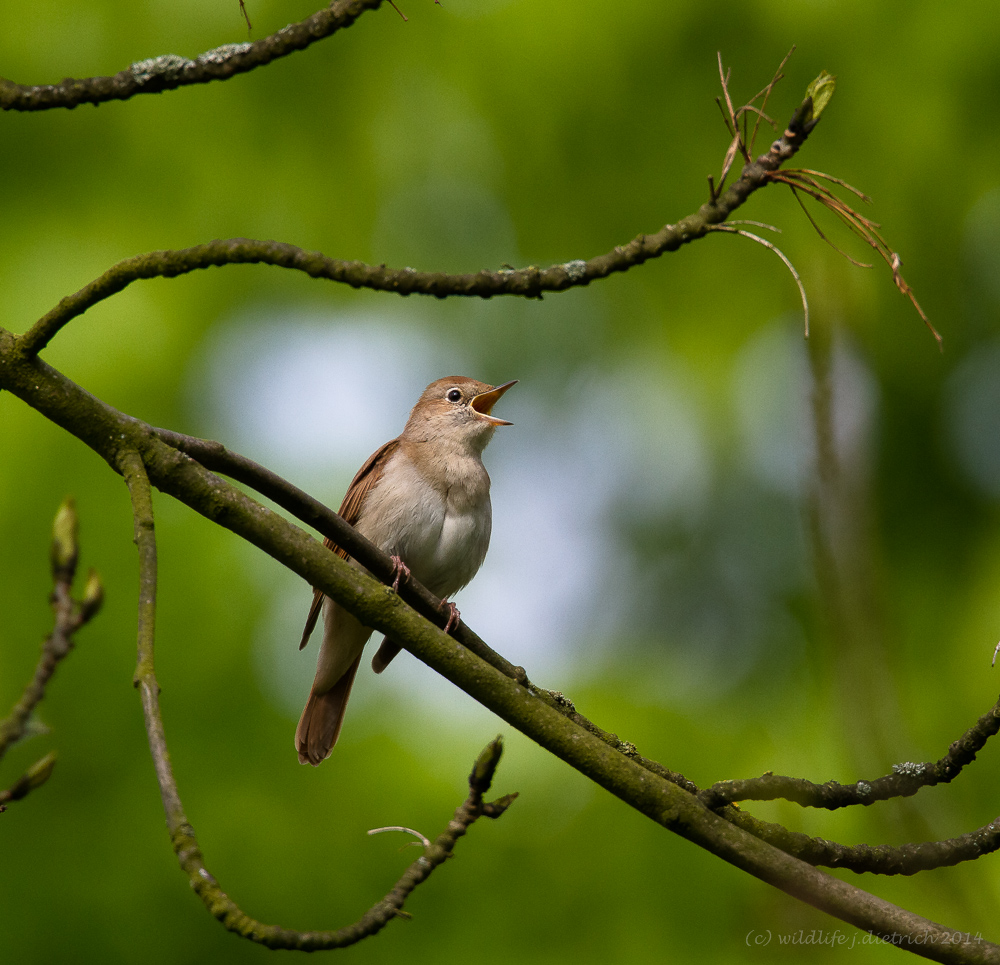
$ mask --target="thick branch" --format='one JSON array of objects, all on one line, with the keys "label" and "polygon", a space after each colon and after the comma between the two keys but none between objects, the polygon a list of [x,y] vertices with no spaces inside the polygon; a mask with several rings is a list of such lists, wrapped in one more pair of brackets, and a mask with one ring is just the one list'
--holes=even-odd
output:
[{"label": "thick branch", "polygon": [[126,100],[137,94],[158,93],[183,86],[227,79],[303,49],[354,23],[365,11],[378,8],[383,0],[336,0],[327,7],[298,23],[288,25],[270,36],[254,42],[228,44],[203,53],[193,60],[176,55],[164,55],[135,63],[111,77],[104,76],[81,79],[67,78],[58,84],[31,86],[0,78],[0,110],[36,111],[57,108],[73,108],[83,103],[99,104],[111,100]]},{"label": "thick branch", "polygon": [[124,260],[74,294],[64,298],[26,333],[19,346],[27,356],[39,353],[64,325],[101,301],[117,293],[136,280],[180,275],[201,269],[232,264],[259,263],[303,271],[313,277],[344,283],[352,287],[394,292],[401,295],[468,296],[487,298],[504,294],[531,298],[580,286],[636,266],[708,234],[713,226],[725,221],[755,191],[769,183],[773,173],[799,150],[815,123],[811,116],[811,98],[807,98],[796,112],[787,130],[754,162],[746,165],[739,179],[728,190],[676,224],[669,224],[653,235],[639,235],[630,242],[586,261],[576,260],[544,268],[505,269],[467,274],[417,271],[336,259],[281,242],[246,239],[219,240],[185,249],[152,252]]},{"label": "thick branch", "polygon": [[[346,550],[384,584],[391,584],[396,574],[391,558],[325,505],[270,470],[214,441],[201,439],[164,429],[150,429],[156,436],[180,451],[194,458],[207,469],[224,474],[256,490]],[[453,637],[506,676],[524,685],[551,706],[609,745],[634,759],[652,772],[694,793],[700,789],[682,775],[640,755],[634,745],[604,730],[577,711],[572,701],[560,693],[537,688],[528,678],[523,668],[512,664],[486,644],[468,625],[461,621],[449,631]],[[398,595],[436,626],[445,627],[450,611],[413,576],[398,586]]]},{"label": "thick branch", "polygon": [[151,431],[100,402],[37,358],[29,360],[14,351],[14,337],[0,329],[0,385],[91,446],[120,472],[125,452],[140,452],[151,482],[205,516],[241,536],[326,593],[375,630],[383,632],[513,726],[643,814],[739,868],[836,917],[940,962],[1000,961],[1000,946],[980,941],[966,942],[966,936],[898,907],[828,875],[741,830],[704,806],[695,796],[661,778],[579,726],[516,681],[511,680],[418,615],[391,590],[328,552],[319,542],[157,439]]}]

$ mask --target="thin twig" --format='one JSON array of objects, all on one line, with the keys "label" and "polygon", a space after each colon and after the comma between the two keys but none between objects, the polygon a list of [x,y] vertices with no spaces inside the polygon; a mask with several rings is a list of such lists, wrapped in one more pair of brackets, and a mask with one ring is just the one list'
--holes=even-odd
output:
[{"label": "thin twig", "polygon": [[728,87],[731,71],[725,70],[722,63],[721,52],[717,52],[718,67],[721,84],[731,126],[734,136],[734,140],[743,154],[746,162],[750,162],[750,156],[746,151],[740,135],[738,118],[733,106]]},{"label": "thin twig", "polygon": [[714,808],[721,804],[739,801],[784,799],[805,806],[832,810],[853,805],[867,805],[890,798],[911,796],[922,788],[952,781],[976,756],[989,739],[1000,732],[1000,699],[996,704],[957,740],[951,744],[947,753],[936,762],[907,762],[894,765],[891,774],[846,786],[832,781],[820,785],[801,779],[769,774],[757,778],[723,781],[701,791],[699,796],[707,806]]},{"label": "thin twig", "polygon": [[742,136],[740,132],[737,132],[732,139],[724,157],[720,177],[720,189],[726,182],[737,153],[742,148]]},{"label": "thin twig", "polygon": [[[840,207],[844,210],[850,212],[851,216],[860,223],[876,228],[880,226],[850,207],[826,185],[821,184],[819,180],[827,180],[833,183],[840,183],[853,192],[862,200],[871,204],[871,199],[864,195],[857,189],[839,179],[802,169],[784,170],[775,178],[791,185],[797,185],[809,193],[822,203]],[[819,193],[823,198],[817,197],[815,192]]]},{"label": "thin twig", "polygon": [[745,225],[754,226],[777,233],[782,233],[782,229],[772,224],[749,219],[734,219],[726,222],[726,226]]},{"label": "thin twig", "polygon": [[[878,230],[879,225],[853,209],[827,187],[818,183],[817,177],[842,185],[866,201],[871,201],[857,189],[837,178],[807,169],[787,169],[775,172],[770,176],[773,181],[787,184],[794,191],[801,190],[838,216],[845,225],[879,253],[892,272],[893,281],[899,291],[908,298],[937,343],[939,350],[943,349],[943,340],[918,302],[912,288],[903,278],[900,270],[901,258],[888,244]],[[821,237],[827,240],[812,217],[810,221]],[[854,262],[845,252],[840,253]]]},{"label": "thin twig", "polygon": [[792,185],[790,187],[793,195],[798,204],[820,238],[841,255],[850,262],[857,267],[869,269],[873,267],[873,263],[867,263],[859,261],[835,244],[832,240],[827,237],[806,207],[799,193],[799,189]]},{"label": "thin twig", "polygon": [[[777,123],[761,109],[751,103],[747,103],[740,108],[737,113],[741,116],[748,114],[754,114],[758,123],[762,119],[772,126],[776,131],[777,127]],[[747,142],[752,151],[752,139],[748,139]],[[744,129],[744,137],[746,141],[746,131]],[[754,135],[756,134],[756,126],[755,128]]]},{"label": "thin twig", "polygon": [[782,71],[795,50],[795,45],[793,45],[777,68],[769,84],[761,92],[749,101],[748,108],[762,93],[763,99],[750,140],[749,148],[752,153],[757,136],[760,119],[765,118],[774,126],[774,122],[769,118],[764,113],[770,94],[783,77]]},{"label": "thin twig", "polygon": [[7,803],[24,798],[27,794],[36,789],[46,782],[51,775],[57,758],[56,752],[52,751],[31,766],[10,788],[0,791],[0,812],[5,811]]},{"label": "thin twig", "polygon": [[722,99],[716,96],[715,101],[718,106],[728,133],[732,136],[736,133],[731,126],[731,122],[722,103]]},{"label": "thin twig", "polygon": [[76,512],[72,499],[67,499],[59,510],[53,529],[52,570],[54,585],[51,600],[55,620],[53,630],[43,643],[40,657],[31,680],[7,717],[0,721],[0,760],[8,749],[25,735],[31,713],[45,695],[49,683],[58,665],[72,651],[74,634],[95,616],[102,602],[102,592],[100,582],[93,570],[88,579],[83,600],[75,601],[71,596],[78,556]]},{"label": "thin twig", "polygon": [[711,230],[738,234],[758,243],[775,253],[784,263],[792,275],[798,288],[804,312],[804,337],[809,338],[809,308],[806,293],[800,277],[794,266],[784,253],[772,243],[757,235],[743,229],[734,227],[730,224],[715,225]]},{"label": "thin twig", "polygon": [[824,179],[843,187],[853,193],[861,200],[869,204],[873,203],[872,198],[844,180],[828,174],[824,172],[804,168],[802,169],[794,169],[795,173],[801,172],[814,178]]},{"label": "thin twig", "polygon": [[[419,831],[401,826],[387,826],[379,828],[371,829],[366,833],[370,836],[388,832],[401,832],[409,834],[417,838],[422,845],[426,848],[430,847],[431,843],[429,839]],[[418,842],[408,842],[415,845]]]}]

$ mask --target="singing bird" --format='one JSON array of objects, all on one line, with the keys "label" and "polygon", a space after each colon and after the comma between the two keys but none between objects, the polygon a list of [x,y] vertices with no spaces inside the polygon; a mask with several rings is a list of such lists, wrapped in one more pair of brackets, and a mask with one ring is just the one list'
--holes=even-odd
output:
[{"label": "singing bird", "polygon": [[[490,415],[494,404],[517,380],[496,387],[457,375],[432,381],[418,400],[401,435],[380,447],[362,466],[348,488],[339,515],[392,558],[397,581],[411,575],[445,601],[470,582],[483,563],[489,544],[492,522],[489,477],[481,457],[497,426],[513,424]],[[299,649],[305,648],[322,609],[325,625],[315,678],[296,731],[295,742],[300,763],[317,765],[329,756],[339,736],[350,691],[367,642],[373,631],[317,589],[307,619]],[[373,671],[381,673],[401,648],[386,638],[372,660]],[[347,553],[328,539],[324,543],[347,561]],[[457,613],[453,604],[450,625]]]}]

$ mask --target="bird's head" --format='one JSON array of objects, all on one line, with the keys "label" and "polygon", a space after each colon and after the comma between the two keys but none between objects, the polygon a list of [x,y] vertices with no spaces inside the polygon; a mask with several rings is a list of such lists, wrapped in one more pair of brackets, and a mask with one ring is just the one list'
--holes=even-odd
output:
[{"label": "bird's head", "polygon": [[404,434],[416,441],[426,441],[437,438],[480,451],[486,446],[496,427],[513,424],[491,415],[494,406],[503,394],[518,381],[513,380],[496,387],[464,376],[454,376],[435,380],[425,390],[412,411]]}]

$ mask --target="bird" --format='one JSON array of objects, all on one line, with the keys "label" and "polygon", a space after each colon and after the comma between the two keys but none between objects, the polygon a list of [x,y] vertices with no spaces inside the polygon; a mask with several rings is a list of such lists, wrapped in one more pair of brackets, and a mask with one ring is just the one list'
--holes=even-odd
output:
[{"label": "bird", "polygon": [[[347,491],[338,514],[392,558],[395,589],[411,575],[445,602],[473,579],[485,559],[491,535],[490,479],[481,457],[496,428],[513,424],[491,414],[494,405],[518,380],[494,386],[463,376],[449,376],[430,383],[415,404],[402,433],[376,450],[359,469]],[[316,587],[299,648],[305,648],[322,610],[324,629],[315,677],[294,736],[299,762],[316,766],[329,756],[340,734],[349,695],[367,642],[373,631]],[[371,661],[374,672],[380,674],[402,648],[386,637]],[[359,568],[360,564],[327,537],[324,545]],[[446,632],[457,619],[459,611],[450,603]]]}]

